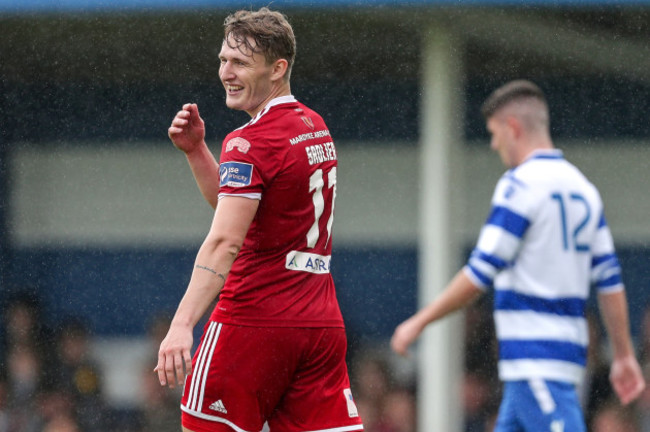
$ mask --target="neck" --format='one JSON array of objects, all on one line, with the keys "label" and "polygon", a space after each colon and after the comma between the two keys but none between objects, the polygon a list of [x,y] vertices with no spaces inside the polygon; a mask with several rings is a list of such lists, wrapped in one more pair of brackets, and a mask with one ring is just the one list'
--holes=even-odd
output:
[{"label": "neck", "polygon": [[283,80],[272,88],[268,95],[256,108],[252,110],[246,111],[252,119],[254,117],[272,100],[279,97],[291,95],[290,84]]},{"label": "neck", "polygon": [[530,157],[532,153],[538,150],[551,150],[555,148],[551,140],[547,137],[541,137],[529,140],[526,145],[521,147],[522,151],[520,155],[519,162],[520,163],[524,161]]}]

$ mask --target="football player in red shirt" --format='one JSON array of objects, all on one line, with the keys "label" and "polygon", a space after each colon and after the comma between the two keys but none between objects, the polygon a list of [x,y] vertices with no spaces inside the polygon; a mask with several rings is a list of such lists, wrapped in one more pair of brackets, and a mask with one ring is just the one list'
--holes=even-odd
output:
[{"label": "football player in red shirt", "polygon": [[[248,112],[252,121],[229,134],[223,142],[219,164],[205,144],[204,123],[195,104],[185,104],[173,120],[168,132],[175,146],[184,151],[203,197],[216,209],[210,231],[199,250],[189,285],[160,349],[156,368],[161,385],[185,385],[181,406],[183,430],[196,432],[219,431],[261,431],[266,422],[271,431],[362,431],[363,426],[352,397],[345,359],[347,341],[330,271],[333,220],[336,194],[337,154],[331,135],[321,116],[292,97],[289,79],[295,56],[295,39],[290,25],[283,14],[263,8],[258,11],[238,11],[225,20],[225,35],[220,54],[219,76],[225,88],[227,107]],[[215,297],[219,296],[193,360],[190,355],[194,327]]]}]

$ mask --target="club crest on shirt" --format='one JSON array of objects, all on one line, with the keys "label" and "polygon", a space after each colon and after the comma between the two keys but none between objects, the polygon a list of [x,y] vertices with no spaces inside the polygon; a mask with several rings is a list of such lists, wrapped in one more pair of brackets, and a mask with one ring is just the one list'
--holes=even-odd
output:
[{"label": "club crest on shirt", "polygon": [[302,121],[311,129],[314,129],[314,124],[311,118],[310,117],[302,116],[301,117]]},{"label": "club crest on shirt", "polygon": [[236,137],[229,140],[226,144],[226,152],[229,152],[236,148],[242,153],[247,153],[251,146],[250,142],[243,138],[239,137]]}]

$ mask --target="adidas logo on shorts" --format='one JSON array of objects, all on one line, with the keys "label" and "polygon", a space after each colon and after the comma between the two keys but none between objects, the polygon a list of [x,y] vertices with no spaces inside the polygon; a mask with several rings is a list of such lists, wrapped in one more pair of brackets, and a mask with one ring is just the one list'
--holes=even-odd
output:
[{"label": "adidas logo on shorts", "polygon": [[222,401],[223,400],[216,400],[218,401],[212,403],[209,407],[211,409],[224,414],[227,414],[227,410],[224,405]]}]

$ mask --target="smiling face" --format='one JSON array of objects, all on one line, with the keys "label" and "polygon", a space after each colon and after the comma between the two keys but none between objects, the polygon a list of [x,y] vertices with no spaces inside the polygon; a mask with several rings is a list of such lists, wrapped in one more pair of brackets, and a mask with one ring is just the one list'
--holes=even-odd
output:
[{"label": "smiling face", "polygon": [[[246,44],[238,43],[231,34],[224,41],[219,55],[220,63],[219,75],[226,91],[226,105],[232,109],[245,111],[253,118],[271,99],[290,93],[288,83],[283,78],[286,68],[286,60],[280,59],[268,64],[263,53],[251,50]],[[249,39],[251,46],[255,48],[254,40]]]}]

